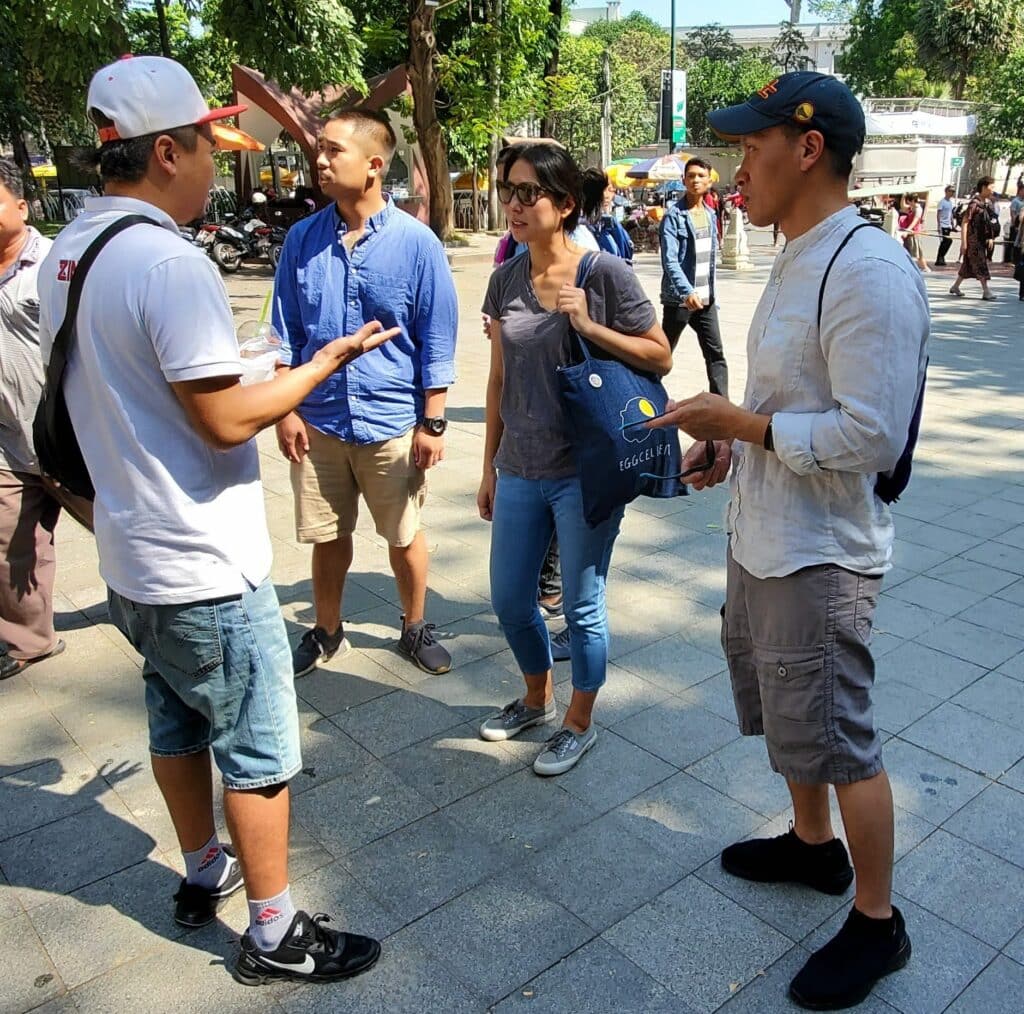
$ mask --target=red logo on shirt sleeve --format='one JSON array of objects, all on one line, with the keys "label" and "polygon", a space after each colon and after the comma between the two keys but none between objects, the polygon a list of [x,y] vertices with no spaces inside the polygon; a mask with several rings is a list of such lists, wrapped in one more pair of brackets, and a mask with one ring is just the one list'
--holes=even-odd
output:
[{"label": "red logo on shirt sleeve", "polygon": [[69,282],[73,276],[78,262],[74,260],[60,259],[58,269],[58,280]]}]

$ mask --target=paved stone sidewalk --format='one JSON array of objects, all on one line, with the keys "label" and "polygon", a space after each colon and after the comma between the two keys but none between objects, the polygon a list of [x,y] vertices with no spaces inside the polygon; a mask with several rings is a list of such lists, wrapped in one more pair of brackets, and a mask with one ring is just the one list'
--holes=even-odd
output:
[{"label": "paved stone sidewalk", "polygon": [[[187,935],[173,924],[170,900],[182,867],[174,836],[148,770],[139,661],[108,623],[91,540],[67,522],[61,524],[57,608],[68,652],[0,685],[0,1011],[343,1012],[773,1012],[787,1010],[786,983],[806,955],[836,928],[849,899],[738,882],[720,873],[720,847],[745,835],[785,830],[788,814],[784,784],[770,773],[761,741],[739,738],[717,635],[723,583],[722,491],[673,502],[641,501],[628,512],[609,585],[613,662],[598,707],[600,742],[576,771],[546,782],[528,770],[542,733],[503,745],[484,744],[474,733],[478,718],[517,694],[520,682],[488,603],[487,526],[475,516],[487,350],[476,324],[488,269],[478,265],[456,270],[464,315],[447,463],[433,475],[428,517],[432,561],[430,612],[455,656],[451,674],[428,679],[394,654],[399,608],[382,545],[363,524],[344,608],[354,652],[299,682],[306,768],[294,781],[293,889],[298,903],[385,938],[384,958],[369,975],[334,987],[245,989],[224,970],[246,919],[244,899],[236,896],[215,925]],[[877,615],[878,713],[898,807],[896,889],[914,939],[909,969],[882,983],[863,1011],[1017,1013],[1024,1005],[1024,516],[1024,310],[1009,282],[995,282],[1001,303],[947,297],[948,278],[932,275],[934,335],[926,418],[914,483],[899,508],[897,567],[887,579]],[[278,589],[293,635],[311,618],[308,550],[294,544],[288,471],[267,434],[261,445]],[[763,247],[757,272],[722,280],[723,317],[735,396],[743,389],[745,328],[766,273]],[[695,341],[684,338],[670,390],[684,395],[704,384]],[[230,284],[239,319],[257,313],[269,280],[244,272]],[[658,269],[653,257],[641,257],[637,270],[656,297]],[[558,697],[568,696],[568,666],[560,665]]]}]

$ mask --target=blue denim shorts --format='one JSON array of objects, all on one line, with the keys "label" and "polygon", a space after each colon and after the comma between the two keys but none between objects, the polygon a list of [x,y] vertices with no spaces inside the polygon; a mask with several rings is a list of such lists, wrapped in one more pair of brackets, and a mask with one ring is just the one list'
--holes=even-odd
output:
[{"label": "blue denim shorts", "polygon": [[242,790],[260,788],[285,782],[301,770],[299,727],[290,650],[274,587],[269,580],[246,594],[196,603],[165,605],[138,604],[109,590],[108,601],[111,620],[144,658],[143,676],[145,680],[151,754],[166,757],[183,756],[210,749],[227,788]]}]

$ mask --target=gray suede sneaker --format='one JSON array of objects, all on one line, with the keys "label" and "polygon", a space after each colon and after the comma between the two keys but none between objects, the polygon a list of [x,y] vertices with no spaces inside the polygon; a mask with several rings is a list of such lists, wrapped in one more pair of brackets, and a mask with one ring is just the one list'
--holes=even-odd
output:
[{"label": "gray suede sneaker", "polygon": [[543,776],[559,775],[569,771],[596,742],[596,727],[592,724],[586,732],[578,733],[571,729],[563,727],[546,743],[543,750],[534,762],[533,769],[536,774]]},{"label": "gray suede sneaker", "polygon": [[557,717],[556,704],[553,698],[543,709],[532,709],[527,707],[520,698],[505,706],[501,712],[486,719],[481,725],[479,731],[482,738],[489,741],[502,741],[510,739],[526,729],[554,721]]}]

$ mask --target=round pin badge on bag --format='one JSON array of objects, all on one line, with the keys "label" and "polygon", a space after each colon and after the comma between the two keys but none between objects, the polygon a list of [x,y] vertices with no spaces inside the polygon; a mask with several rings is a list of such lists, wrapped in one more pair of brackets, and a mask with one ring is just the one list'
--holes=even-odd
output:
[{"label": "round pin badge on bag", "polygon": [[588,380],[591,386],[596,389],[600,388],[602,386],[603,382],[602,378],[597,374],[589,374]]}]

